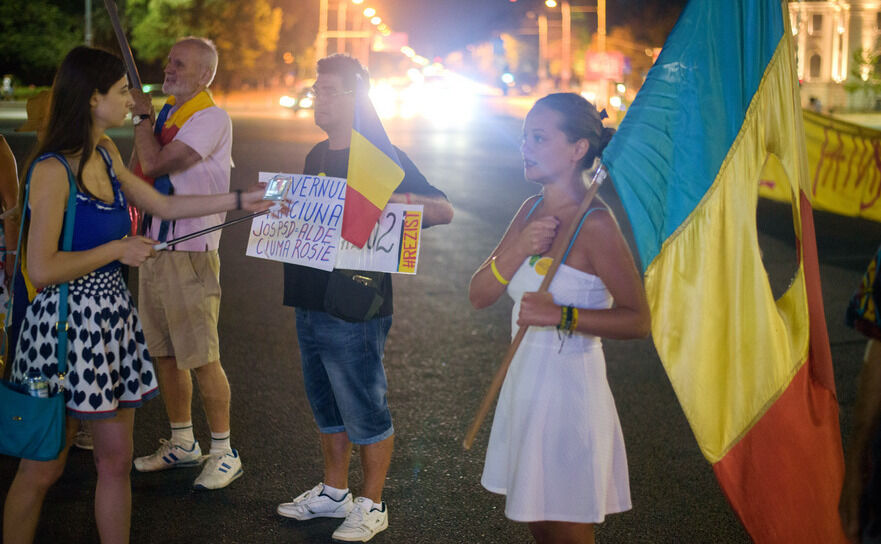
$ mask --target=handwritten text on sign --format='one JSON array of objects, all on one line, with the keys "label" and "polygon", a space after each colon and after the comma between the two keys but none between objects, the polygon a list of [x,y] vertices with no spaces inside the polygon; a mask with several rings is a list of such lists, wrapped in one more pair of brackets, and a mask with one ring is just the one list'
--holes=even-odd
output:
[{"label": "handwritten text on sign", "polygon": [[342,239],[336,263],[336,268],[396,273],[415,274],[417,269],[423,207],[421,205],[395,204],[390,203],[385,208],[364,247],[360,249],[345,240]]},{"label": "handwritten text on sign", "polygon": [[344,179],[319,176],[259,172],[260,182],[267,182],[276,175],[291,176],[292,182],[285,199],[289,206],[289,213],[277,218],[266,215],[255,218],[252,222],[246,255],[261,258],[307,266],[324,270],[333,270],[340,246],[340,234],[344,205],[346,183]]}]

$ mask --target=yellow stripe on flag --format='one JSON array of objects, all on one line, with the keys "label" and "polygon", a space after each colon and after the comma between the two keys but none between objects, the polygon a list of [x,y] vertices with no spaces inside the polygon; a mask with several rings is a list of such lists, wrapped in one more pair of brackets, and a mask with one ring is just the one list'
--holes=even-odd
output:
[{"label": "yellow stripe on flag", "polygon": [[380,210],[384,208],[391,195],[400,183],[404,176],[402,168],[396,164],[394,160],[375,147],[372,143],[359,133],[353,130],[350,147],[349,167],[347,177],[348,186],[360,193]]},{"label": "yellow stripe on flag", "polygon": [[[790,144],[799,137],[801,112],[779,107],[780,97],[790,94],[791,55],[787,40],[781,40],[749,107],[744,122],[721,167],[712,187],[678,231],[668,238],[657,257],[646,270],[645,282],[652,315],[653,339],[704,456],[712,463],[719,461],[786,388],[808,355],[809,329],[805,282],[801,263],[789,290],[775,302],[761,258],[756,223],[756,208],[761,167],[770,160],[778,162],[781,173],[790,173],[794,187],[804,184],[799,147]],[[796,237],[801,237],[800,223],[795,222]]]},{"label": "yellow stripe on flag", "polygon": [[[216,105],[210,93],[206,90],[201,92],[180,106],[180,108],[173,112],[165,122],[164,126],[169,128],[173,126],[180,128],[186,123],[192,115],[199,111]],[[174,106],[176,102],[176,98],[172,96],[167,99],[166,103]]]}]

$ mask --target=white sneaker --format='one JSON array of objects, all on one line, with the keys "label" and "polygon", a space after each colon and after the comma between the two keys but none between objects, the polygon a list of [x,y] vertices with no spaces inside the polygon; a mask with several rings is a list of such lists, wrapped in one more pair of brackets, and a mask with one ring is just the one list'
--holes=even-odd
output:
[{"label": "white sneaker", "polygon": [[194,488],[201,490],[211,490],[224,488],[243,474],[242,464],[237,450],[233,449],[232,451],[217,455],[209,456],[201,473],[194,483]]},{"label": "white sneaker", "polygon": [[359,497],[354,500],[354,506],[342,524],[332,533],[332,539],[336,541],[353,542],[366,542],[373,538],[376,534],[388,528],[388,508],[384,501],[379,505],[374,504],[369,510],[366,504],[367,498]]},{"label": "white sneaker", "polygon": [[320,483],[310,490],[303,493],[290,502],[278,504],[277,513],[282,516],[299,520],[306,520],[318,517],[345,518],[353,508],[352,493],[348,491],[343,498],[338,501],[323,493],[325,484]]},{"label": "white sneaker", "polygon": [[147,456],[139,457],[134,459],[134,465],[135,469],[141,472],[147,472],[158,471],[173,468],[198,466],[202,461],[202,455],[198,442],[194,442],[193,446],[189,450],[184,448],[165,439],[160,439],[160,446],[155,453]]}]

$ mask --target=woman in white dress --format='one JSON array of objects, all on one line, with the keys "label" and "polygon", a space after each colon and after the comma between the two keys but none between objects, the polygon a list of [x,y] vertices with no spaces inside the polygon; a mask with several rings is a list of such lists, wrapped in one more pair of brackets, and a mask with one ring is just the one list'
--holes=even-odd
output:
[{"label": "woman in white dress", "polygon": [[[623,339],[645,337],[650,333],[650,316],[642,283],[631,253],[609,208],[597,197],[585,216],[575,217],[587,191],[582,181],[582,171],[591,168],[615,130],[603,127],[601,117],[594,106],[576,93],[556,93],[538,100],[525,119],[521,148],[526,178],[541,185],[541,194],[525,200],[499,244],[471,279],[469,298],[476,309],[490,306],[506,292],[516,301],[512,314],[512,337],[520,326],[530,326],[512,362],[501,391],[490,436],[482,482],[488,490],[506,495],[506,517],[527,523],[537,542],[594,542],[593,524],[603,521],[606,514],[624,511],[631,507],[623,437],[606,376],[601,338]],[[537,292],[551,261],[549,256],[561,245],[568,249],[547,293]],[[574,221],[581,225],[572,243],[557,234],[567,231]]]}]

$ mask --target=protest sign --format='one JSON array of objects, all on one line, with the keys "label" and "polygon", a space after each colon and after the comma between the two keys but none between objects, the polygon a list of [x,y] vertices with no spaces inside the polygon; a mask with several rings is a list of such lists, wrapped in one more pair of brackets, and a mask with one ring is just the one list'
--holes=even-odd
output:
[{"label": "protest sign", "polygon": [[341,244],[337,255],[336,268],[409,274],[416,274],[418,259],[423,207],[422,205],[400,204],[389,203],[385,208],[363,248],[358,248],[345,240],[340,240]]},{"label": "protest sign", "polygon": [[266,215],[255,218],[252,223],[246,255],[266,259],[302,265],[329,271],[333,270],[340,244],[340,230],[344,208],[346,179],[321,176],[259,172],[259,182],[269,182],[276,176],[290,177],[291,181],[285,199],[290,207],[288,213],[280,217]]},{"label": "protest sign", "polygon": [[267,215],[256,217],[252,222],[246,255],[330,271],[334,268],[409,274],[415,274],[417,269],[423,209],[422,205],[400,204],[388,204],[364,246],[360,248],[340,238],[340,232],[345,201],[346,179],[321,176],[260,172],[259,181],[269,183],[269,193],[276,187],[289,186],[284,197],[289,206],[289,212],[281,217]]}]

